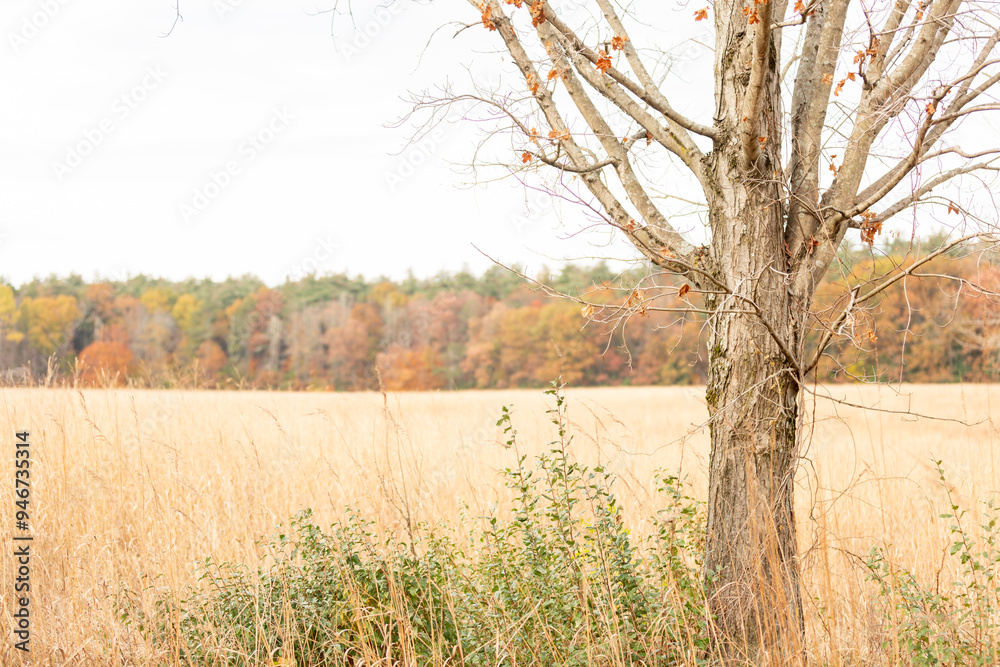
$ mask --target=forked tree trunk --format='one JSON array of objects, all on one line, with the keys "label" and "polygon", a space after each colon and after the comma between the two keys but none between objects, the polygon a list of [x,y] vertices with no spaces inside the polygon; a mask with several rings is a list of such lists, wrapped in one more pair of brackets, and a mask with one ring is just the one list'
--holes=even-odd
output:
[{"label": "forked tree trunk", "polygon": [[[793,496],[798,421],[799,377],[791,358],[799,348],[801,309],[794,307],[784,267],[781,206],[773,184],[743,180],[725,186],[712,207],[714,216],[721,216],[713,242],[718,252],[718,278],[734,292],[709,299],[716,312],[710,336],[710,372],[707,397],[711,420],[711,443],[706,568],[710,607],[716,617],[715,648],[735,662],[763,665],[793,665],[802,655],[803,614],[797,562]],[[715,165],[719,171],[728,171],[731,163]]]},{"label": "forked tree trunk", "polygon": [[715,7],[716,39],[716,138],[713,152],[707,158],[710,187],[706,190],[712,234],[712,252],[719,294],[708,300],[712,310],[707,400],[711,419],[711,443],[706,568],[710,608],[715,616],[714,647],[734,664],[796,665],[803,655],[803,616],[796,548],[793,491],[796,457],[802,323],[807,304],[795,301],[787,263],[785,195],[781,185],[781,96],[777,81],[781,34],[769,30],[772,15],[783,16],[784,0],[753,2],[756,21],[748,21],[744,3],[717,3]]}]

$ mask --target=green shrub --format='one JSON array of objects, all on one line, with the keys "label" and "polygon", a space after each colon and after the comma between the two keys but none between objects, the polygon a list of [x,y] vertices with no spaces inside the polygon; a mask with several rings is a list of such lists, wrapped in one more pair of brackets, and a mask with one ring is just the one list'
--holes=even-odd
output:
[{"label": "green shrub", "polygon": [[[686,660],[689,665],[706,647],[706,613],[699,570],[704,534],[704,505],[686,496],[677,477],[657,477],[662,501],[653,538],[637,546],[624,526],[621,506],[613,491],[614,474],[601,467],[591,469],[573,461],[561,386],[548,391],[556,403],[550,414],[557,437],[531,467],[519,452],[510,410],[505,407],[500,420],[518,464],[500,473],[515,497],[510,518],[482,517],[461,541],[447,526],[420,525],[411,542],[377,538],[374,524],[353,512],[326,532],[314,523],[309,509],[292,518],[289,528],[267,541],[268,565],[253,572],[241,564],[202,562],[199,584],[178,594],[159,594],[154,612],[135,623],[150,641],[186,664],[253,665],[291,658],[299,665],[418,664],[508,665],[667,665]],[[124,613],[132,620],[142,615],[133,604]]]}]

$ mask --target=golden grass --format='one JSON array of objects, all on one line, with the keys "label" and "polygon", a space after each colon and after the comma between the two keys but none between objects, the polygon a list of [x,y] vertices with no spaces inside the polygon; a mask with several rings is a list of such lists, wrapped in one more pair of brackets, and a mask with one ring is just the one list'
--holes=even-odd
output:
[{"label": "golden grass", "polygon": [[[382,530],[401,530],[406,520],[455,522],[465,503],[474,518],[508,497],[494,471],[514,463],[514,454],[502,447],[496,422],[502,404],[513,404],[521,451],[542,452],[554,434],[544,412],[549,406],[539,390],[389,394],[386,409],[380,394],[34,389],[0,389],[0,422],[7,439],[0,525],[0,629],[12,627],[13,432],[30,429],[34,456],[31,515],[35,539],[32,567],[34,664],[121,664],[124,656],[162,665],[117,618],[113,596],[124,585],[137,592],[151,582],[176,589],[194,580],[194,562],[206,557],[257,564],[256,542],[304,506],[314,508],[319,525],[327,525],[352,504],[377,519]],[[946,503],[931,458],[943,459],[954,497],[970,509],[1000,488],[996,429],[989,417],[1000,396],[996,386],[955,386],[831,387],[833,395],[853,402],[983,423],[973,426],[861,410],[821,400],[798,480],[799,539],[807,594],[811,651],[820,660],[867,659],[892,620],[874,615],[856,558],[874,544],[887,545],[891,557],[926,581],[950,581],[949,571],[938,573],[948,541],[947,525],[937,518]],[[701,387],[569,389],[569,415],[574,427],[573,452],[584,462],[609,461],[620,477],[620,495],[633,531],[643,533],[654,510],[651,482],[655,469],[683,470],[697,495],[705,495],[708,441],[698,426],[706,417]],[[0,662],[20,661],[5,636]]]}]

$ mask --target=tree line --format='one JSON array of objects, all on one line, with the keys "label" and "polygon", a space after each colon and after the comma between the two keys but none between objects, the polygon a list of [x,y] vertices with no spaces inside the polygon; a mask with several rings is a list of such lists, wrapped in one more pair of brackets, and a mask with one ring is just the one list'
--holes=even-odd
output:
[{"label": "tree line", "polygon": [[[645,266],[620,273],[602,263],[542,272],[532,280],[497,266],[478,276],[465,271],[424,279],[372,280],[344,275],[312,276],[271,288],[254,277],[172,282],[140,275],[121,280],[87,282],[78,276],[41,278],[20,286],[0,285],[0,367],[5,383],[35,382],[43,377],[69,379],[87,385],[171,386],[316,390],[450,390],[474,388],[541,387],[557,376],[576,386],[704,384],[707,379],[706,320],[695,304],[690,286]],[[995,380],[1000,346],[1000,308],[990,294],[999,288],[996,270],[973,255],[949,253],[894,286],[849,321],[838,323],[839,344],[815,371],[823,381],[981,382]],[[852,289],[872,277],[906,269],[913,256],[911,244],[896,241],[876,250],[842,252],[826,286],[817,296],[819,307],[809,335],[820,336],[851,297]]]}]

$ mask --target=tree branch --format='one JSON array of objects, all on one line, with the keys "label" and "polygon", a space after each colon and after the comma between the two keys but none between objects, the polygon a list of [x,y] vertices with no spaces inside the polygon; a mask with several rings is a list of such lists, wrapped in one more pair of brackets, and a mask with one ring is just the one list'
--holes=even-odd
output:
[{"label": "tree branch", "polygon": [[749,81],[741,109],[741,142],[743,157],[747,164],[755,164],[761,154],[760,128],[760,109],[766,74],[769,68],[771,40],[771,27],[772,3],[776,0],[764,0],[758,7],[759,21],[755,24],[753,52]]},{"label": "tree branch", "polygon": [[861,305],[902,279],[913,274],[914,270],[927,263],[933,259],[978,236],[978,234],[970,234],[962,237],[944,246],[920,259],[899,273],[889,278],[862,296],[853,299],[824,334],[819,343],[814,358],[804,367],[804,373],[808,374],[817,366],[837,329],[857,306]]},{"label": "tree branch", "polygon": [[[638,84],[613,66],[607,69],[606,73],[613,80],[666,118],[669,125],[680,126],[671,130],[679,136],[688,139],[680,143],[695,145],[681,128],[714,139],[719,135],[716,129],[693,121],[676,112],[651,77],[640,59],[624,26],[606,0],[597,0],[613,32],[623,39],[623,50],[630,67],[639,79]],[[546,2],[546,16],[559,33],[569,40],[573,47],[595,66],[598,62],[601,56],[583,42],[558,16]]]},{"label": "tree branch", "polygon": [[[647,227],[639,227],[588,162],[557,108],[551,92],[544,86],[531,84],[541,81],[535,64],[525,50],[512,24],[497,0],[485,0],[492,22],[529,87],[536,102],[552,129],[559,144],[564,150],[586,186],[597,199],[618,228],[624,231],[647,259],[664,268],[681,267],[681,272],[688,273],[691,266],[707,261],[706,257],[676,231],[656,208],[636,178],[623,147],[587,96],[566,59],[554,27],[543,21],[537,27],[540,42],[555,39],[553,64],[563,73],[564,82],[574,102],[615,164],[616,172],[627,193],[647,223]],[[481,6],[473,0],[468,1],[479,10]],[[692,277],[699,285],[701,279]]]},{"label": "tree branch", "polygon": [[789,177],[789,210],[784,239],[791,258],[790,264],[794,271],[806,254],[806,241],[814,236],[820,223],[819,204],[819,177],[823,130],[825,126],[832,79],[841,42],[850,0],[835,0],[829,3],[820,3],[808,24],[799,68],[795,80],[791,106],[792,148],[788,169]]}]

